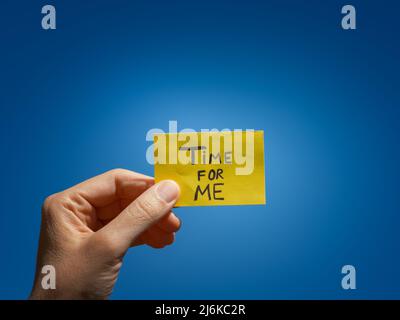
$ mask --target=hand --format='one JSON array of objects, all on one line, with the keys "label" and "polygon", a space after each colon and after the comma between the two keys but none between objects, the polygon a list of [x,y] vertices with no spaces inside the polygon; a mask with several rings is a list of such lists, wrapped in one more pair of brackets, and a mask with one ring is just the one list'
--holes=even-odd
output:
[{"label": "hand", "polygon": [[[88,180],[62,192],[52,195],[45,200],[42,210],[42,220],[35,281],[31,295],[31,299],[105,299],[110,295],[118,276],[124,256],[129,247],[143,244],[147,244],[155,248],[161,248],[172,243],[176,232],[180,226],[180,221],[171,211],[179,195],[179,187],[174,181],[167,180],[154,185],[154,180],[150,177],[122,169],[115,169]],[[43,290],[41,283],[43,275],[41,271],[44,265],[53,265],[56,272],[56,289]]]}]

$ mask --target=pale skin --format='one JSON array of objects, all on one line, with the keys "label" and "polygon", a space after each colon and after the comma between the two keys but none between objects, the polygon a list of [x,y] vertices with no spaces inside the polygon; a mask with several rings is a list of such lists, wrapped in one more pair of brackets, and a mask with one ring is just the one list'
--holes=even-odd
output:
[{"label": "pale skin", "polygon": [[[146,244],[154,248],[162,248],[173,243],[181,222],[171,211],[179,196],[179,186],[169,179],[155,184],[153,178],[127,170],[115,169],[90,179],[64,191],[52,195],[45,200],[42,210],[42,221],[35,279],[30,299],[105,299],[110,296],[122,265],[124,256],[130,247]],[[53,265],[56,271],[56,289],[43,289],[41,283],[42,277],[41,270],[44,265]]]}]

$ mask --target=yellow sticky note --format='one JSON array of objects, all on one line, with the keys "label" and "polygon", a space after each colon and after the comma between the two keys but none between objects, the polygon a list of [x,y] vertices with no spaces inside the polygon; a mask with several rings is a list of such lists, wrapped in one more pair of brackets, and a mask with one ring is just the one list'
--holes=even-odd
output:
[{"label": "yellow sticky note", "polygon": [[176,206],[240,205],[266,204],[264,165],[264,138],[263,131],[248,130],[244,131],[234,130],[236,131],[163,133],[154,135],[155,182],[167,179],[173,180],[179,184],[181,190],[181,194]]}]

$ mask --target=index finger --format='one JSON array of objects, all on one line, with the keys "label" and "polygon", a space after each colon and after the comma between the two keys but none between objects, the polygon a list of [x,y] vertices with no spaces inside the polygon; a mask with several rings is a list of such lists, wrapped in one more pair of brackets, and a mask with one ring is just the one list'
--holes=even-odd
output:
[{"label": "index finger", "polygon": [[154,178],[128,170],[122,169],[114,169],[89,179],[66,190],[67,193],[74,193],[82,197],[95,207],[101,207],[106,206],[118,200],[126,198],[134,198],[142,193],[152,185],[154,184]]}]

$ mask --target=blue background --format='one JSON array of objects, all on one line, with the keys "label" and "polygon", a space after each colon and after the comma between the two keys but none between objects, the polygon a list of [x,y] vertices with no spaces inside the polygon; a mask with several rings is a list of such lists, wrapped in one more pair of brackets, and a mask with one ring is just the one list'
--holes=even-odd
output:
[{"label": "blue background", "polygon": [[[265,130],[267,206],[181,208],[175,211],[184,223],[175,244],[163,250],[141,247],[129,250],[112,298],[256,298],[311,299],[400,298],[399,111],[399,5],[394,1],[349,1],[357,8],[357,30],[345,31],[341,28],[341,8],[348,1],[114,1],[4,1],[0,3],[0,62],[1,148],[0,299],[27,298],[32,285],[40,221],[40,206],[46,196],[115,167],[121,167],[153,175],[153,167],[146,162],[145,153],[150,144],[144,138],[150,128],[168,129],[168,120],[178,120],[178,128],[251,128]],[[57,31],[41,30],[41,7],[49,2],[57,8]],[[341,266],[351,264],[357,268],[357,290],[344,291],[341,287]]]}]

